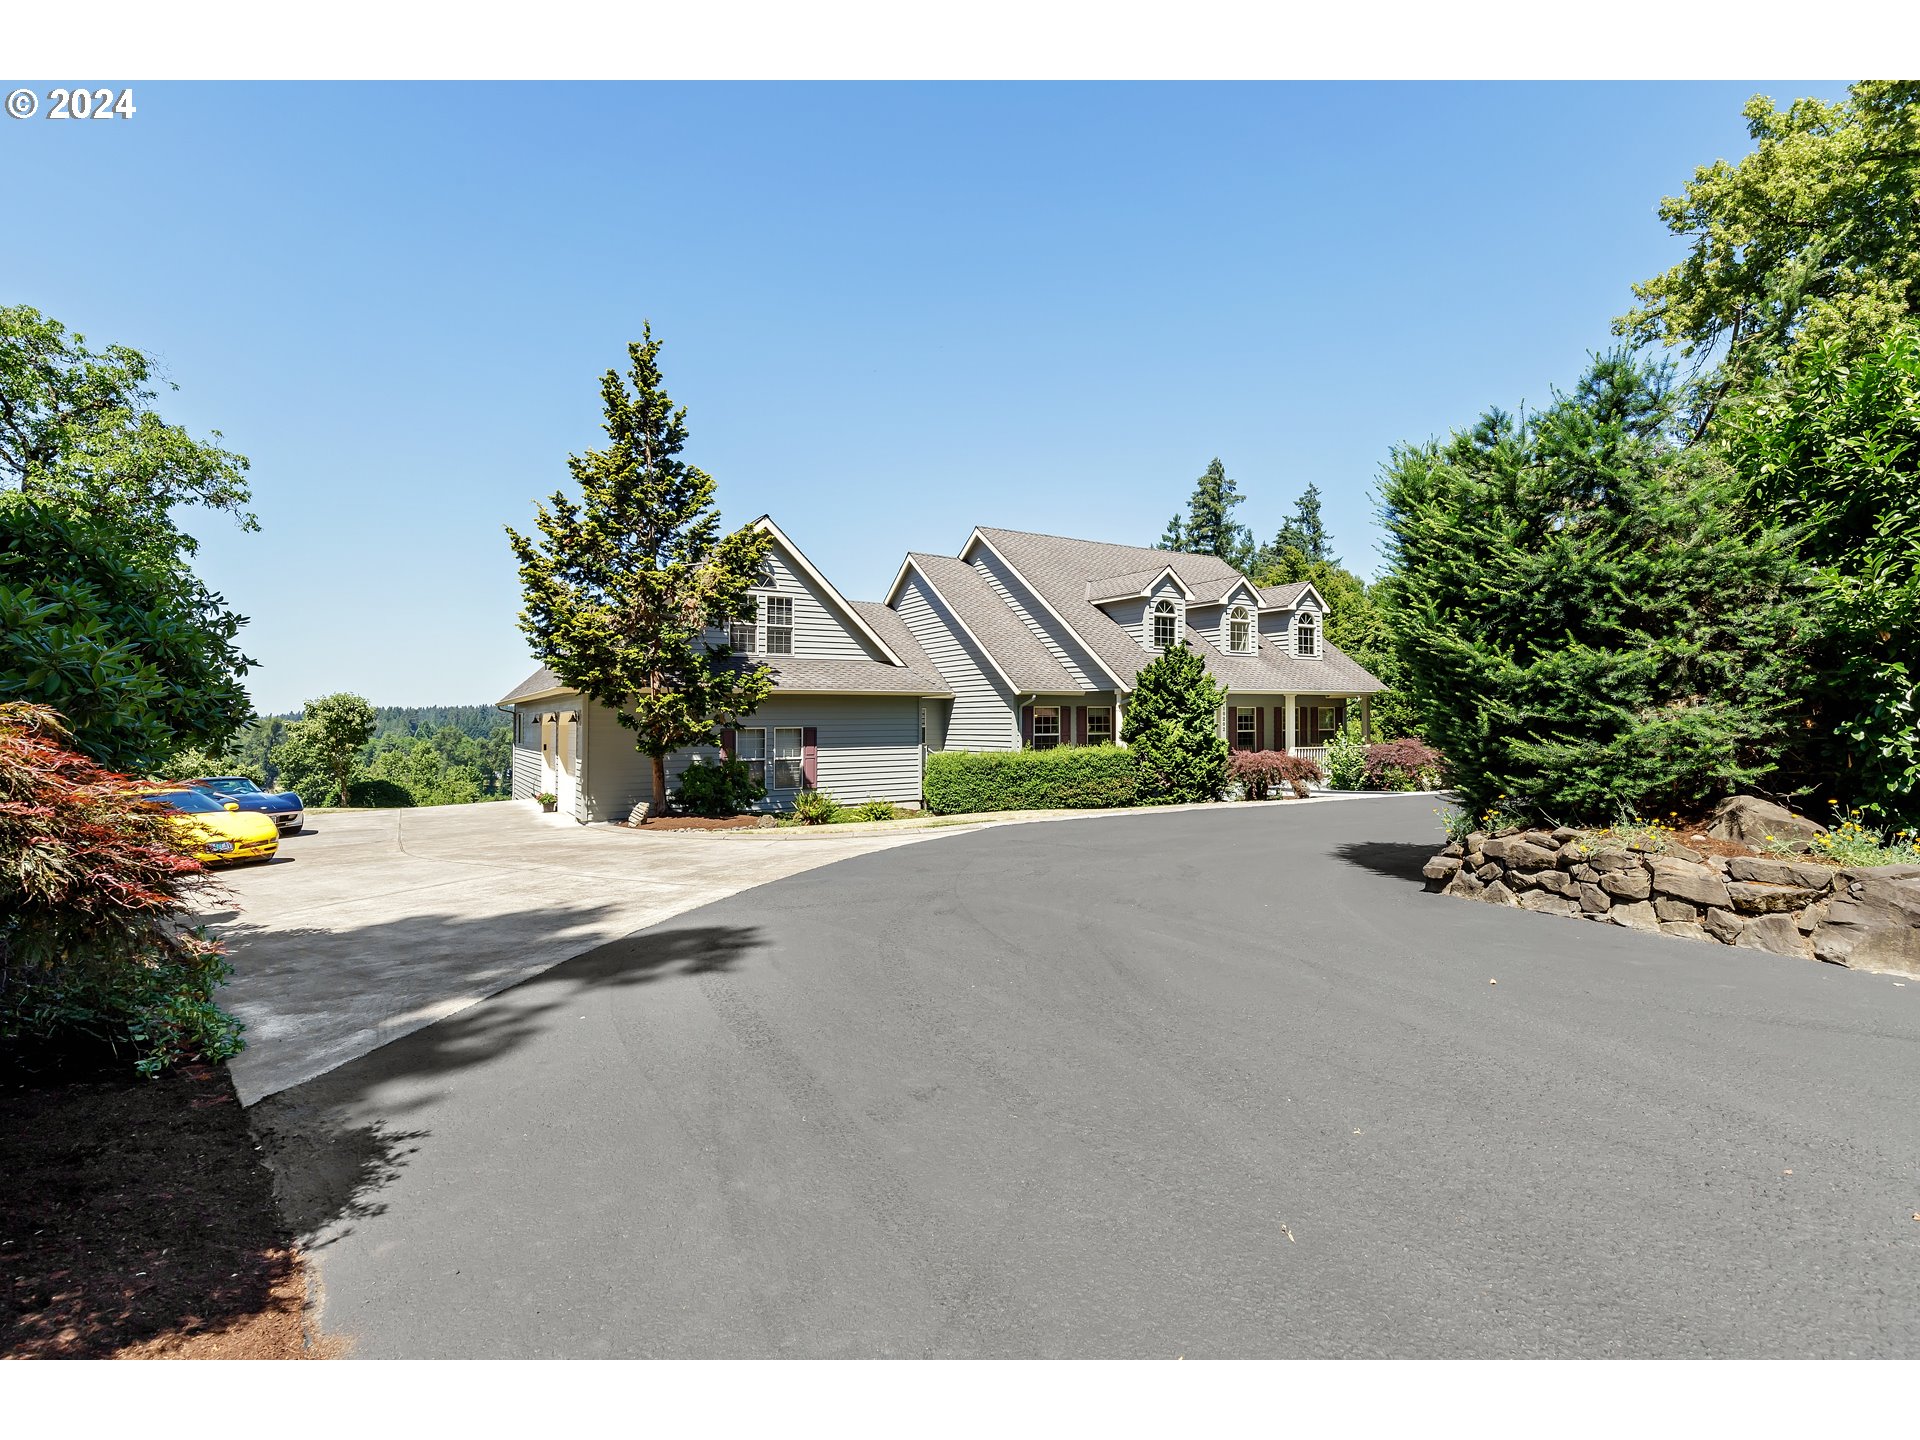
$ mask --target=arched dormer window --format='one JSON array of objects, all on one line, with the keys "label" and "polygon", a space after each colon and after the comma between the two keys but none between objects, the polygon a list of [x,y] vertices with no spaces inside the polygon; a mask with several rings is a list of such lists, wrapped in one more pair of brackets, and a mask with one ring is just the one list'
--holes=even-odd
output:
[{"label": "arched dormer window", "polygon": [[1177,609],[1173,601],[1163,598],[1154,603],[1151,615],[1151,640],[1152,648],[1163,651],[1169,649],[1175,644],[1179,629]]},{"label": "arched dormer window", "polygon": [[1317,658],[1320,654],[1318,617],[1310,612],[1302,612],[1297,618],[1295,624],[1295,655],[1302,658]]},{"label": "arched dormer window", "polygon": [[1245,605],[1236,605],[1229,611],[1227,628],[1228,648],[1231,653],[1244,654],[1253,652],[1251,615]]}]

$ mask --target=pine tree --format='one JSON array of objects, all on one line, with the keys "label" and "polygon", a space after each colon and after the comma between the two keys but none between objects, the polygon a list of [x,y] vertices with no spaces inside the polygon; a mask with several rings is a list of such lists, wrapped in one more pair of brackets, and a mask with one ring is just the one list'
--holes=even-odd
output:
[{"label": "pine tree", "polygon": [[1155,548],[1175,552],[1183,552],[1186,548],[1186,534],[1181,516],[1176,514],[1169,521],[1167,527]]},{"label": "pine tree", "polygon": [[1228,691],[1208,675],[1203,658],[1183,640],[1141,669],[1123,714],[1122,737],[1133,754],[1140,793],[1149,803],[1199,802],[1217,798],[1227,782],[1228,746],[1218,719]]},{"label": "pine tree", "polygon": [[1215,556],[1240,566],[1247,558],[1248,543],[1245,529],[1233,521],[1232,511],[1245,500],[1235,481],[1228,476],[1222,461],[1216,456],[1197,481],[1189,503],[1185,531],[1186,553]]},{"label": "pine tree", "polygon": [[772,690],[765,667],[740,668],[724,648],[706,645],[703,630],[755,614],[752,596],[770,541],[766,533],[749,527],[721,537],[712,477],[678,458],[687,438],[686,413],[665,394],[657,358],[661,346],[647,326],[641,342],[630,343],[627,384],[611,369],[601,383],[608,447],[568,461],[582,498],[577,505],[558,491],[535,510],[540,543],[507,529],[520,569],[525,604],[519,623],[536,653],[564,683],[611,709],[652,763],[652,813],[660,813],[668,799],[664,758],[678,748],[714,742],[720,721],[752,713]]}]

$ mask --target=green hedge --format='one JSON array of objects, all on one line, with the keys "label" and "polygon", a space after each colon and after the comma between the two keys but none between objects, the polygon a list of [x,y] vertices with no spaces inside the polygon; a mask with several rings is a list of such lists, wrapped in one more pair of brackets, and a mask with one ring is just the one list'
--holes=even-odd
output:
[{"label": "green hedge", "polygon": [[1130,751],[1110,744],[1007,752],[934,752],[928,756],[924,786],[927,809],[939,815],[1003,810],[1128,807],[1139,803],[1133,755]]}]

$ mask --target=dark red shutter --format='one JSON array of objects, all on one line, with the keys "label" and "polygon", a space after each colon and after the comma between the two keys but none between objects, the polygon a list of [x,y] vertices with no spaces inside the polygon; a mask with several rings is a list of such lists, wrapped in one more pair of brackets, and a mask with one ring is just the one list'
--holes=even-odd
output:
[{"label": "dark red shutter", "polygon": [[1237,725],[1238,707],[1229,706],[1227,710],[1227,727],[1230,750],[1236,750],[1240,749]]},{"label": "dark red shutter", "polygon": [[1088,740],[1087,706],[1082,705],[1075,708],[1075,743],[1085,745]]},{"label": "dark red shutter", "polygon": [[734,728],[728,727],[720,730],[720,747],[723,758],[730,760],[736,755],[736,732]]},{"label": "dark red shutter", "polygon": [[817,789],[817,728],[809,726],[803,728],[803,784],[807,789]]},{"label": "dark red shutter", "polygon": [[1033,738],[1032,706],[1021,706],[1020,717],[1021,736],[1023,745],[1031,747]]},{"label": "dark red shutter", "polygon": [[1266,750],[1265,723],[1266,707],[1255,707],[1256,725],[1256,749],[1262,751]]}]

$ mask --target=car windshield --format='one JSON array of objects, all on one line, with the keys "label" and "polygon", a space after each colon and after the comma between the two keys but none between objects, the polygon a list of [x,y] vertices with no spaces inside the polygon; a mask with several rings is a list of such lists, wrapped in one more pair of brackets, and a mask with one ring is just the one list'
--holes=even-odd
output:
[{"label": "car windshield", "polygon": [[254,793],[257,788],[253,782],[243,777],[211,777],[198,779],[196,783],[202,788],[226,795],[242,795]]},{"label": "car windshield", "polygon": [[146,803],[162,806],[189,813],[224,813],[224,805],[207,794],[197,791],[174,791],[158,792],[145,797]]}]

